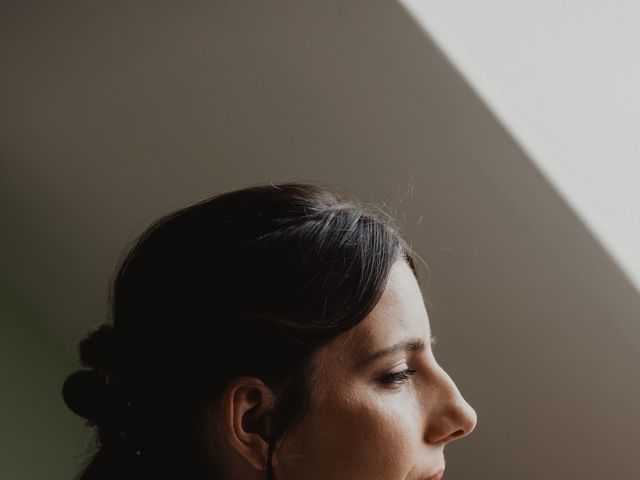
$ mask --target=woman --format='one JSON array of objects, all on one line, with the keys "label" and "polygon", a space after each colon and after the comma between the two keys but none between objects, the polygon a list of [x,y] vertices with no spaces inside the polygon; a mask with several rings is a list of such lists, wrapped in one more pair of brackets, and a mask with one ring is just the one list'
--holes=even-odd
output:
[{"label": "woman", "polygon": [[473,431],[477,416],[433,357],[429,324],[419,286],[414,255],[390,219],[378,210],[312,184],[290,183],[246,188],[213,197],[165,217],[150,227],[130,250],[118,270],[112,289],[112,321],[89,334],[78,346],[84,369],[69,376],[62,391],[67,405],[97,429],[96,449],[79,479],[266,479],[439,480],[444,472],[444,445]]}]

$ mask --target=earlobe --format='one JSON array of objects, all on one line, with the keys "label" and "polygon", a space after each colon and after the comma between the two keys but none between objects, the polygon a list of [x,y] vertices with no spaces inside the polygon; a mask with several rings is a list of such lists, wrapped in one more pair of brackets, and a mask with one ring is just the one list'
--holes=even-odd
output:
[{"label": "earlobe", "polygon": [[269,436],[271,432],[271,415],[275,397],[271,389],[260,380],[252,377],[241,377],[233,380],[225,389],[223,396],[223,410],[225,434],[230,445],[255,468],[259,470],[266,470]]}]

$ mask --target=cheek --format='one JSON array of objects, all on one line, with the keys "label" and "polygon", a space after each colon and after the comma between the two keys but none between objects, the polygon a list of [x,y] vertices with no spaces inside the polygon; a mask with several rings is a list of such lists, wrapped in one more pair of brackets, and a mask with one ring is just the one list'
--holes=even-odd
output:
[{"label": "cheek", "polygon": [[295,429],[282,451],[283,465],[288,465],[287,472],[281,478],[285,480],[297,478],[313,479],[328,478],[355,480],[367,479],[394,480],[403,479],[415,464],[421,440],[420,430],[422,421],[413,398],[408,394],[375,393],[374,389],[353,392],[328,398]]}]

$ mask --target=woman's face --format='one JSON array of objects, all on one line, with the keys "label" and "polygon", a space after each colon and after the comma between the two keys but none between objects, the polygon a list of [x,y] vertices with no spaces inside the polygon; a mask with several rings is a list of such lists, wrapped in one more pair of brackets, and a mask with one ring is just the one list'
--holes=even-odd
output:
[{"label": "woman's face", "polygon": [[314,401],[310,414],[283,438],[274,455],[274,467],[277,478],[283,480],[303,479],[308,480],[425,480],[435,478],[445,468],[444,447],[448,442],[466,436],[474,429],[477,419],[475,411],[462,397],[452,380],[436,361],[432,353],[429,321],[418,284],[409,266],[403,261],[398,261],[392,268],[387,286],[374,310],[360,323],[320,349],[313,360],[316,369]]}]

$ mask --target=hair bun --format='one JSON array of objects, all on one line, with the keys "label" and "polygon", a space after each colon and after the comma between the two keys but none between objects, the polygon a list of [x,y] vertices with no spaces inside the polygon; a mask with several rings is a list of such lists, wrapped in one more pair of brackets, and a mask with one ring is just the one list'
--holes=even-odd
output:
[{"label": "hair bun", "polygon": [[100,373],[118,374],[122,365],[122,349],[116,333],[111,324],[103,324],[98,328],[89,333],[79,344],[80,361],[85,366],[93,369]]},{"label": "hair bun", "polygon": [[64,383],[62,391],[63,398],[68,408],[78,415],[94,423],[96,423],[110,419],[113,417],[112,407],[113,403],[111,399],[112,395],[107,386],[103,376],[92,370],[80,370],[70,375]]},{"label": "hair bun", "polygon": [[118,418],[121,400],[118,396],[119,388],[110,386],[109,378],[118,378],[122,370],[123,364],[122,360],[123,354],[120,342],[116,333],[110,324],[104,324],[89,333],[79,344],[80,363],[89,369],[78,371],[70,375],[64,383],[62,392],[65,403],[73,412],[95,424],[109,422]]}]

